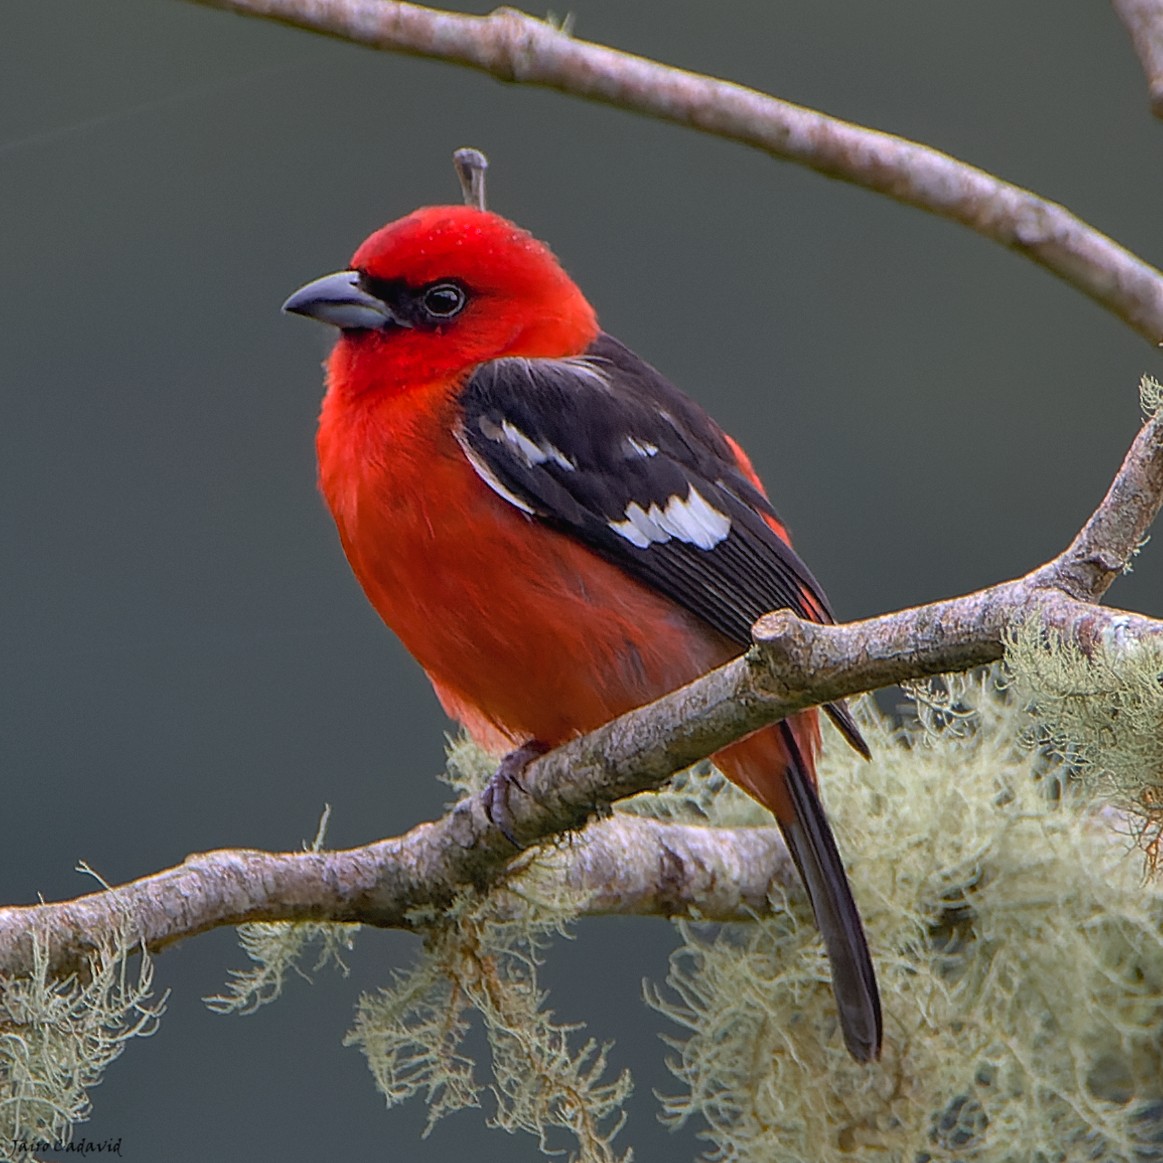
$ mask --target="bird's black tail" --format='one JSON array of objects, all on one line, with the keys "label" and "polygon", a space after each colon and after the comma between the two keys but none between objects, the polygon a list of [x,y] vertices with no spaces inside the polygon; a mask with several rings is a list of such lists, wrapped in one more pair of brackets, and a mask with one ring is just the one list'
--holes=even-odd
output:
[{"label": "bird's black tail", "polygon": [[879,1058],[882,1040],[882,1016],[877,982],[861,919],[853,898],[848,879],[808,767],[789,722],[779,724],[783,743],[788,753],[787,790],[794,812],[793,818],[779,821],[787,845],[804,883],[829,959],[833,986],[845,1043],[852,1057],[865,1063]]}]

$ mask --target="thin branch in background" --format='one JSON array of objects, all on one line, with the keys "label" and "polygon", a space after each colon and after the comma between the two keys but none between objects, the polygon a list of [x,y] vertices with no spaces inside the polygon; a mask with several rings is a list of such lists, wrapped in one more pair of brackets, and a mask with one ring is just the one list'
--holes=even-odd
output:
[{"label": "thin branch in background", "polygon": [[[749,146],[957,222],[1032,259],[1099,303],[1155,345],[1163,343],[1163,274],[1062,207],[928,146],[835,118],[741,86],[577,39],[550,24],[507,8],[479,18],[388,0],[196,0],[201,4],[282,22],[380,49],[458,63],[513,83],[537,85],[668,121]],[[1143,0],[1133,7],[1159,8]]]},{"label": "thin branch in background", "polygon": [[1115,11],[1127,29],[1147,80],[1151,109],[1156,117],[1163,119],[1163,2],[1159,0],[1112,0]]}]

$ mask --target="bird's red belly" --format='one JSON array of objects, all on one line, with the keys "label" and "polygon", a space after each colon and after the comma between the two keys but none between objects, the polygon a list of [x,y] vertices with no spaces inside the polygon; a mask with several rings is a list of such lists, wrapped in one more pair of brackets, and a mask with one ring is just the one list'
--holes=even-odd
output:
[{"label": "bird's red belly", "polygon": [[429,675],[445,708],[481,742],[494,749],[533,737],[552,745],[593,728],[700,675],[740,651],[690,615],[569,538],[540,526],[531,537],[530,518],[499,497],[477,478],[454,446],[434,449],[423,459],[424,487],[412,487],[406,465],[368,477],[342,495],[328,488],[327,465],[321,463],[321,481],[351,564],[371,603]]}]

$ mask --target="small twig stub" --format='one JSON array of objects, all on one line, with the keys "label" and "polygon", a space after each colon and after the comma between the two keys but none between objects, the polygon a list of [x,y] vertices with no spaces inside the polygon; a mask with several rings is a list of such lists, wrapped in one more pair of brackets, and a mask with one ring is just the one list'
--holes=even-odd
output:
[{"label": "small twig stub", "polygon": [[486,155],[481,151],[471,147],[464,147],[455,151],[453,156],[454,164],[461,186],[463,198],[466,205],[483,211],[487,209],[486,196],[486,177],[488,162]]}]

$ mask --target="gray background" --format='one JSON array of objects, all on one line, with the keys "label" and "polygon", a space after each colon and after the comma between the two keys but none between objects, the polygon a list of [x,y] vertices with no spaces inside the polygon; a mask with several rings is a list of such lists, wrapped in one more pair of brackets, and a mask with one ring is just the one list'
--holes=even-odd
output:
[{"label": "gray background", "polygon": [[[1025,570],[1060,549],[1102,493],[1137,425],[1136,380],[1163,360],[1124,326],[1029,263],[956,227],[737,147],[623,113],[168,0],[0,0],[0,543],[3,547],[0,901],[27,902],[87,892],[78,859],[114,883],[179,862],[188,852],[229,845],[294,848],[330,801],[337,847],[396,833],[441,811],[443,719],[423,677],[363,603],[314,488],[312,436],[326,332],[278,314],[281,299],[303,281],[341,266],[368,231],[422,203],[456,199],[449,151],[470,142],[491,153],[491,204],[550,241],[612,330],[708,405],[748,446],[801,549],[846,617],[962,592]],[[1144,85],[1125,36],[1106,6],[1080,0],[840,3],[573,0],[578,34],[744,82],[841,116],[918,138],[1057,199],[1148,258],[1159,258],[1163,128],[1147,116]],[[215,1017],[200,1003],[242,959],[227,931],[193,940],[159,957],[158,982],[173,993],[159,1034],[130,1048],[97,1091],[88,1137],[122,1136],[125,1159],[317,1158],[534,1160],[536,1148],[460,1115],[420,1142],[421,1104],[386,1113],[357,1052],[339,1046],[357,997],[412,957],[413,938],[364,932],[346,981],[328,975],[248,1019]],[[642,976],[661,977],[670,938],[664,922],[587,921],[545,970],[561,1018],[587,1017],[594,1036],[618,1039],[612,1062],[635,1069],[639,1087],[626,1137],[642,1160],[690,1157],[695,1140],[657,1127],[650,1089],[668,1086],[656,1019],[638,1004]],[[1152,547],[1112,600],[1161,614],[1160,564]]]}]

